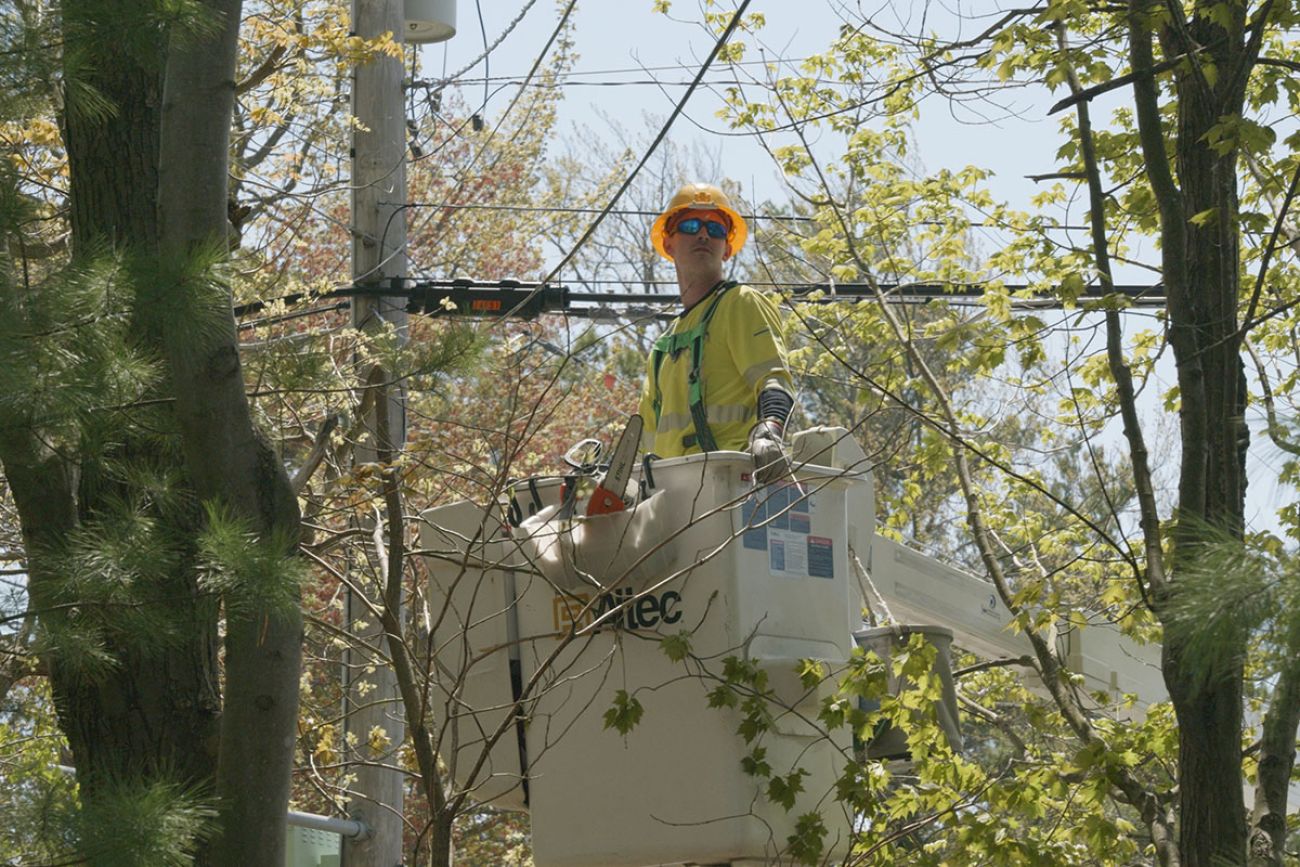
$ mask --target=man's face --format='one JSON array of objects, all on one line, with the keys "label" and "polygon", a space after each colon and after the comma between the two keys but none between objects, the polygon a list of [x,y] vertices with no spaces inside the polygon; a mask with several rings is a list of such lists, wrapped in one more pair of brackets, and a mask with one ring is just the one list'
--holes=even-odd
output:
[{"label": "man's face", "polygon": [[[729,257],[726,238],[712,238],[704,225],[704,221],[714,221],[730,228],[730,222],[727,216],[720,211],[707,209],[689,209],[674,215],[669,224],[672,228],[665,237],[664,247],[678,266],[691,267],[709,266],[720,270],[722,262]],[[700,220],[701,224],[695,235],[688,235],[678,229],[682,222],[694,218]]]}]

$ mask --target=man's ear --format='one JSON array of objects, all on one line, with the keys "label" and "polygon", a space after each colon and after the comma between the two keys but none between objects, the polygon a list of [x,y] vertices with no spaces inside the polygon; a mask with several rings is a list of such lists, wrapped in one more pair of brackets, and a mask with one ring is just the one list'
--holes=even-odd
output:
[{"label": "man's ear", "polygon": [[725,261],[730,259],[732,255],[732,249],[730,241],[728,241],[725,246],[723,258],[724,262]]}]

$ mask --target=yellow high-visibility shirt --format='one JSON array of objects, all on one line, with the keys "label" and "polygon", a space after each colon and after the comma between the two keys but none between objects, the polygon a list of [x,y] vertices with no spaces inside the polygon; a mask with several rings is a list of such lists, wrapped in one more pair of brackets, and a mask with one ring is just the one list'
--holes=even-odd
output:
[{"label": "yellow high-visibility shirt", "polygon": [[[703,398],[708,424],[719,450],[744,451],[748,446],[748,433],[756,422],[758,395],[763,388],[777,386],[794,393],[778,311],[771,299],[750,287],[741,285],[726,290],[707,328],[703,343],[701,370]],[[688,377],[691,367],[691,351],[689,346],[675,355],[665,354],[657,376],[661,397],[660,413],[656,423],[654,405],[656,382],[653,351],[649,360],[639,408],[645,424],[642,447],[666,459],[701,452],[690,410]],[[715,297],[712,292],[671,324],[668,334],[681,334],[697,326]]]}]

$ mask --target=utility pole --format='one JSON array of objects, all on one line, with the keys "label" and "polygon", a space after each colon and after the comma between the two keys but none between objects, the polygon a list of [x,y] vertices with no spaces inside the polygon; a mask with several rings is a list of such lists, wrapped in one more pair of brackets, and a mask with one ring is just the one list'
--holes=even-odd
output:
[{"label": "utility pole", "polygon": [[[394,673],[387,663],[388,639],[376,613],[385,603],[385,576],[377,546],[369,549],[370,568],[353,569],[345,610],[352,642],[345,658],[345,754],[352,762],[351,812],[372,830],[367,840],[344,839],[343,867],[399,867],[402,863],[404,775],[397,767],[405,733],[404,715]],[[352,261],[354,282],[363,286],[406,274],[406,220],[399,204],[406,201],[403,59],[383,54],[355,67],[351,107],[357,122],[352,135]],[[354,446],[354,464],[373,463],[384,453],[399,455],[405,443],[405,408],[400,386],[383,386],[392,373],[376,366],[360,371],[363,387],[371,392],[362,440]],[[406,26],[402,0],[353,0],[352,17],[354,34],[369,40],[390,32],[400,44]],[[362,331],[377,331],[392,326],[404,342],[407,332],[407,315],[400,299],[357,297],[352,306],[352,324]]]}]

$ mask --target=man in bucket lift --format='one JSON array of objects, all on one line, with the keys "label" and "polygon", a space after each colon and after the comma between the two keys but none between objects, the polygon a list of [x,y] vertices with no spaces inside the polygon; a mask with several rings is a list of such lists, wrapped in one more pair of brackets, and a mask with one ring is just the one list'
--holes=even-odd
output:
[{"label": "man in bucket lift", "polygon": [[641,416],[647,421],[644,449],[665,458],[716,450],[749,451],[755,459],[755,478],[762,484],[790,478],[790,463],[782,444],[783,431],[793,406],[793,388],[778,312],[773,302],[753,288],[723,279],[723,262],[741,250],[748,234],[746,223],[719,187],[695,182],[680,187],[651,228],[651,239],[657,251],[675,264],[683,310],[656,343],[648,361],[640,405]]}]

